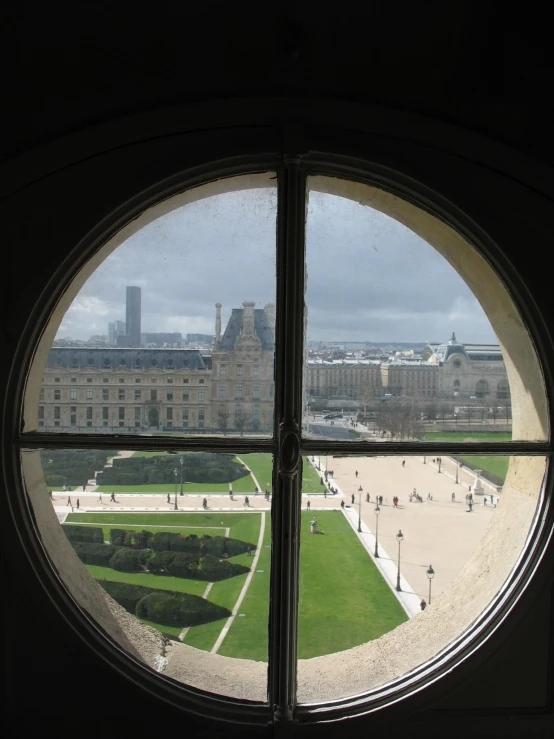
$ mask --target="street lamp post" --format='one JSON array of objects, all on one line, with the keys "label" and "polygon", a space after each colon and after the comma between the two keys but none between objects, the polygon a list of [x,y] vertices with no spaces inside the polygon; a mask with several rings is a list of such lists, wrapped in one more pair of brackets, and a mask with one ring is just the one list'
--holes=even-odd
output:
[{"label": "street lamp post", "polygon": [[401,592],[400,579],[400,549],[401,543],[404,537],[400,529],[396,537],[398,544],[398,562],[397,581],[396,590]]},{"label": "street lamp post", "polygon": [[184,459],[182,455],[180,458],[180,496],[183,496],[183,469]]},{"label": "street lamp post", "polygon": [[435,573],[432,567],[432,565],[429,565],[429,567],[426,572],[427,576],[429,580],[429,593],[428,600],[429,606],[431,603],[431,582],[433,578]]},{"label": "street lamp post", "polygon": [[379,559],[378,546],[378,521],[380,510],[380,508],[378,504],[375,509],[376,521],[375,547],[375,551],[374,556]]},{"label": "street lamp post", "polygon": [[439,458],[438,465],[438,472],[440,475],[441,471],[441,460],[442,462],[441,458]]},{"label": "street lamp post", "polygon": [[424,456],[423,459],[423,463],[426,464],[426,456]]},{"label": "street lamp post", "polygon": [[175,493],[174,510],[178,510],[177,501],[177,483],[178,469],[176,468],[174,469],[175,487],[174,485]]},{"label": "street lamp post", "polygon": [[459,469],[459,463],[456,463],[456,478],[455,483],[458,484],[459,484],[459,479],[458,475]]},{"label": "street lamp post", "polygon": [[358,492],[359,494],[359,514],[358,527],[358,531],[360,534],[362,530],[361,527],[361,499],[363,490],[361,485]]}]

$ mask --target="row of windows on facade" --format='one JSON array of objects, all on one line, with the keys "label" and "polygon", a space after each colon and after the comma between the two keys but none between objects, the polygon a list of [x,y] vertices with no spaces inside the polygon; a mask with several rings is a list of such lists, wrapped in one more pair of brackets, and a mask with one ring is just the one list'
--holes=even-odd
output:
[{"label": "row of windows on facade", "polygon": [[[58,401],[65,400],[110,400],[110,392],[107,388],[102,390],[102,398],[99,391],[95,392],[93,388],[80,389],[76,388],[69,388],[69,398],[67,390],[59,388],[48,392],[48,400]],[[234,388],[234,397],[238,400],[248,396],[252,389],[252,399],[256,400],[261,398],[259,385],[243,388],[243,384],[236,384]],[[185,388],[182,392],[182,400],[204,402],[206,398],[204,389],[199,389],[197,394]],[[116,399],[115,392],[112,392],[111,399],[123,401],[128,399],[128,391],[119,388]],[[169,388],[165,393],[165,402],[173,402],[180,392]],[[162,390],[158,399],[158,389],[151,389],[149,395],[144,398],[154,402],[162,399]],[[228,398],[227,386],[224,382],[219,384],[219,398]],[[134,389],[134,400],[143,400],[142,389]],[[47,398],[45,388],[40,389],[40,402]],[[273,386],[270,386],[268,394],[269,398],[273,398]]]},{"label": "row of windows on facade", "polygon": [[[236,376],[243,376],[243,370],[245,375],[250,375],[250,369],[249,365],[236,364],[235,371]],[[260,365],[255,363],[252,367],[252,373],[254,377],[260,377]],[[219,366],[219,376],[227,376],[227,367],[224,363]],[[72,369],[80,369],[79,361],[75,359],[72,363]],[[113,368],[108,360],[105,360],[103,368],[104,370]],[[87,367],[95,367],[95,359],[89,358]],[[143,369],[140,360],[136,360],[134,367],[136,369]],[[169,370],[176,368],[171,362],[165,365],[164,369]],[[125,360],[121,360],[118,366],[125,367]],[[166,382],[172,382],[174,378],[168,377]],[[152,366],[156,366],[156,360],[151,360]],[[119,378],[119,382],[124,382],[126,378]],[[182,382],[188,382],[189,378],[184,378]],[[199,381],[201,384],[205,381],[201,377]],[[135,382],[140,382],[140,378],[135,378]],[[155,382],[158,378],[152,378],[151,382]],[[103,381],[109,381],[105,377]]]},{"label": "row of windows on facade", "polygon": [[[102,422],[103,426],[114,425],[116,421],[121,426],[134,424],[137,428],[145,422],[145,415],[143,407],[130,408],[126,407],[119,407],[115,415],[115,408],[109,407],[96,408],[92,406],[82,408],[72,405],[69,409],[69,426],[85,425],[92,427],[93,421]],[[165,413],[165,425],[169,427],[175,421],[182,420],[182,427],[187,428],[190,420],[198,422],[198,427],[203,429],[206,419],[205,408],[201,407],[194,409],[197,413],[197,419],[195,412],[187,408],[175,408],[169,407],[164,409]],[[45,420],[52,420],[55,426],[60,426],[62,419],[62,406],[55,406],[45,412],[45,406],[39,406],[38,413],[39,426],[44,426]],[[252,408],[252,418],[255,423],[260,421],[260,407],[255,404]],[[234,414],[229,416],[235,418],[235,425],[240,425],[239,417],[241,412],[237,409]],[[225,409],[219,409],[223,413]],[[160,422],[164,421],[161,417]]]},{"label": "row of windows on facade", "polygon": [[[153,376],[150,379],[151,384],[156,384],[159,379],[165,379],[168,384],[174,384],[174,378],[170,376],[163,378]],[[53,384],[58,384],[62,383],[62,379],[66,379],[59,376],[53,376]],[[118,384],[124,384],[132,378],[120,377],[118,379]],[[86,376],[86,384],[94,384],[94,376]],[[106,384],[110,383],[110,376],[102,376],[102,383]],[[76,384],[80,378],[76,376],[70,376],[70,382]],[[138,384],[142,383],[142,377],[134,377],[134,383]],[[198,384],[202,385],[205,384],[205,378],[198,378]],[[189,384],[190,378],[182,378],[183,384]],[[51,378],[47,376],[46,383],[52,382]],[[45,378],[43,377],[41,382],[45,383]]]}]

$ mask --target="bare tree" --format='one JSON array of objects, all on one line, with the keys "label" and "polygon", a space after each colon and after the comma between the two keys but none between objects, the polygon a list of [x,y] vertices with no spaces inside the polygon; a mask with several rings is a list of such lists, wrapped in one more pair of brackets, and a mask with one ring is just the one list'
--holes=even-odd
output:
[{"label": "bare tree", "polygon": [[502,411],[507,423],[510,421],[511,417],[511,401],[509,400],[505,400],[503,404],[503,406]]},{"label": "bare tree", "polygon": [[227,431],[230,415],[229,409],[225,406],[220,406],[217,414],[218,424],[218,428],[222,431],[225,436]]},{"label": "bare tree", "polygon": [[493,423],[496,423],[496,419],[498,418],[499,413],[499,409],[497,405],[495,404],[490,408],[490,412],[493,419]]},{"label": "bare tree", "polygon": [[237,430],[240,431],[240,434],[242,437],[245,427],[249,425],[251,420],[251,414],[245,411],[242,407],[238,407],[235,412],[234,421],[234,425]]}]

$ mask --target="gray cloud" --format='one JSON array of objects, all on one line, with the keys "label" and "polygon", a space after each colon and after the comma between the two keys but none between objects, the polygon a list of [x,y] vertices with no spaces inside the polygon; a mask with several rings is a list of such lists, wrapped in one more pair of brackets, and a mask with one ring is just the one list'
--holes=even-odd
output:
[{"label": "gray cloud", "polygon": [[[107,334],[108,322],[125,316],[125,286],[142,286],[142,331],[214,332],[214,303],[223,303],[223,321],[245,300],[253,300],[260,307],[275,300],[275,272],[276,190],[260,189],[217,195],[175,210],[140,230],[109,256],[83,287],[64,318],[57,336],[85,339],[94,334]],[[461,341],[495,342],[494,334],[483,311],[467,286],[441,255],[411,231],[383,214],[339,197],[312,192],[308,210],[307,241],[307,282],[308,337],[312,339],[388,340],[407,341],[446,340],[454,329]]]}]

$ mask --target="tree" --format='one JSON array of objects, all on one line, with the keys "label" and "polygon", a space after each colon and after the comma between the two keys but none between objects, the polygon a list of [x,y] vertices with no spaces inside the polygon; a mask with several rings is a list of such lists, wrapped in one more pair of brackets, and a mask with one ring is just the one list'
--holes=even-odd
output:
[{"label": "tree", "polygon": [[370,384],[366,382],[362,382],[360,386],[357,391],[357,400],[362,404],[364,413],[365,415],[367,408],[367,404],[374,400],[375,396],[375,390]]},{"label": "tree", "polygon": [[230,412],[226,406],[221,405],[218,410],[217,416],[218,422],[218,427],[223,433],[225,436],[227,430],[230,416]]},{"label": "tree", "polygon": [[494,405],[490,408],[490,412],[493,419],[493,422],[496,423],[496,419],[497,419],[499,414],[499,410],[498,406]]},{"label": "tree", "polygon": [[511,417],[511,401],[509,400],[505,400],[503,404],[503,406],[502,411],[507,423],[510,421]]},{"label": "tree", "polygon": [[238,407],[235,412],[234,423],[235,428],[239,431],[242,437],[245,427],[251,422],[251,414],[245,411],[242,407]]}]

